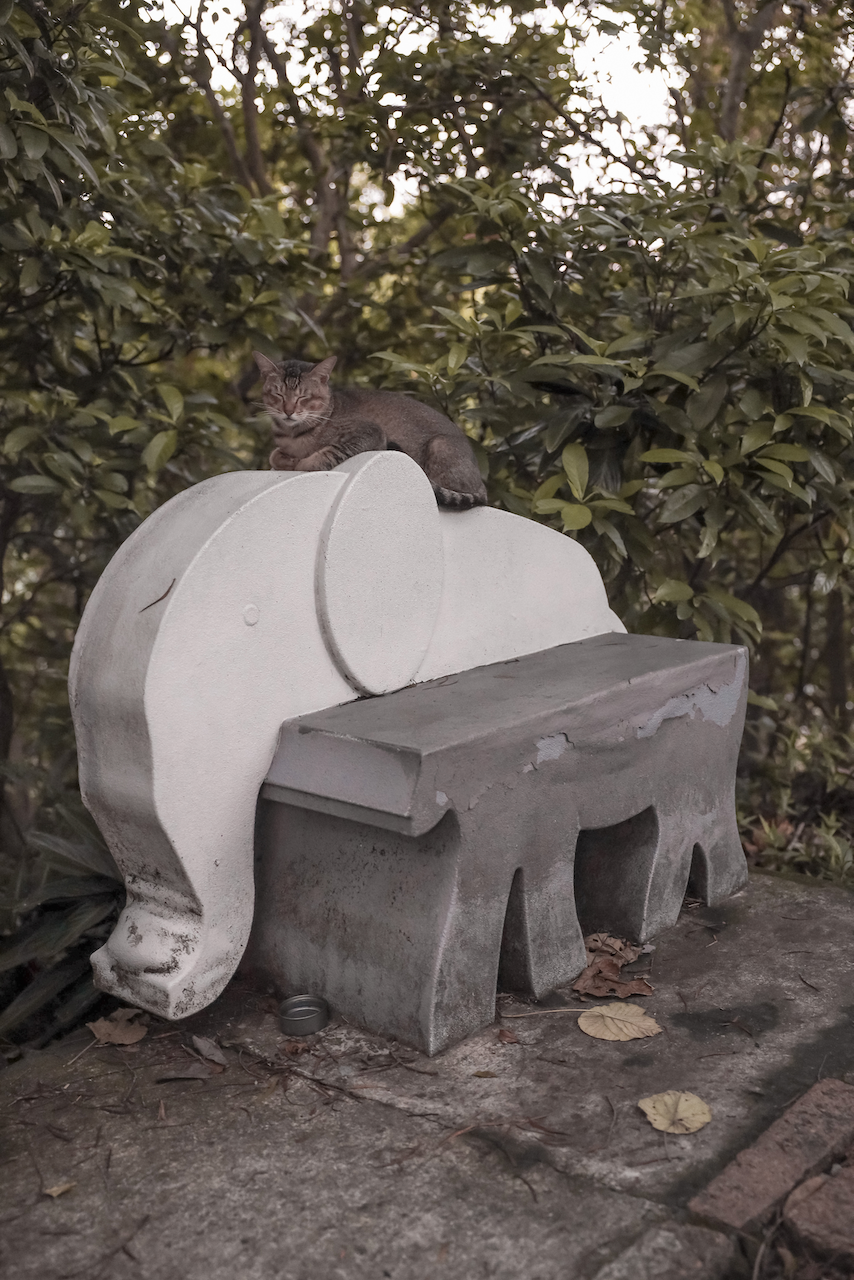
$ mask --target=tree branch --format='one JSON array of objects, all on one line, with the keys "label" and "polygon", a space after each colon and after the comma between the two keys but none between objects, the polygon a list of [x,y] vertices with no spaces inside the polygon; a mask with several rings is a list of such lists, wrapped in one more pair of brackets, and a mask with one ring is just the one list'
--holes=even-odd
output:
[{"label": "tree branch", "polygon": [[247,155],[247,163],[260,195],[264,196],[272,194],[273,190],[266,176],[263,152],[260,143],[258,128],[258,113],[255,101],[257,86],[257,72],[263,41],[263,32],[261,20],[266,0],[247,0],[245,7],[246,17],[246,28],[249,34],[248,65],[246,73],[239,76],[241,87],[241,99]]},{"label": "tree branch", "polygon": [[781,5],[779,0],[771,0],[755,11],[744,27],[739,26],[733,0],[722,0],[729,35],[730,59],[729,75],[720,100],[719,125],[721,136],[727,141],[734,141],[738,130],[738,120],[745,97],[752,57],[775,20]]}]

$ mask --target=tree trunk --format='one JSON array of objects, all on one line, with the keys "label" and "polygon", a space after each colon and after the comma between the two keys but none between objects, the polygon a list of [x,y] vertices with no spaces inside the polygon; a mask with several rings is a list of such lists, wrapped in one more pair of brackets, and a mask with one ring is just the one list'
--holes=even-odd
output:
[{"label": "tree trunk", "polygon": [[838,728],[844,731],[848,720],[847,706],[848,694],[847,678],[849,639],[846,628],[845,603],[841,588],[837,587],[827,597],[826,624],[825,662],[828,674],[828,701]]}]

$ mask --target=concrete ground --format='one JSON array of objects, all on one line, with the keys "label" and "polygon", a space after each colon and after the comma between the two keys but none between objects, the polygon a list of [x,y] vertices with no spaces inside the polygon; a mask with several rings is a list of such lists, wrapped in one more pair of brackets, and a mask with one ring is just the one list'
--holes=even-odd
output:
[{"label": "concrete ground", "polygon": [[[575,1010],[585,1007],[567,990],[536,1005],[500,995],[496,1025],[432,1060],[338,1022],[307,1042],[287,1041],[276,1028],[275,1001],[236,980],[213,1007],[179,1025],[151,1021],[145,1040],[125,1048],[96,1045],[86,1029],[24,1058],[0,1074],[0,1275],[26,1280],[434,1280],[624,1280],[750,1277],[755,1244],[701,1228],[685,1209],[689,1199],[817,1080],[832,1077],[854,1084],[854,898],[844,891],[756,875],[747,889],[719,909],[687,905],[678,923],[632,969],[648,972],[655,994],[636,999],[665,1029],[654,1038],[623,1043],[591,1039],[579,1030]],[[637,1100],[668,1089],[693,1091],[711,1107],[713,1121],[694,1135],[667,1136],[651,1127]],[[227,1067],[207,1065],[191,1052],[193,1035],[217,1039]]]}]

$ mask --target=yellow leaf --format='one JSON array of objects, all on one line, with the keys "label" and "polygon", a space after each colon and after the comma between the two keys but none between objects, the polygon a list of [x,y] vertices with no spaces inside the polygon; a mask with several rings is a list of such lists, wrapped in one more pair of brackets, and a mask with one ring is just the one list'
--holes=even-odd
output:
[{"label": "yellow leaf", "polygon": [[711,1111],[705,1102],[693,1093],[676,1090],[671,1090],[639,1100],[638,1105],[655,1129],[672,1134],[686,1134],[696,1132],[707,1124],[712,1118]]},{"label": "yellow leaf", "polygon": [[72,1189],[77,1185],[75,1181],[68,1181],[49,1188],[45,1189],[43,1193],[53,1198],[56,1198],[64,1194]]},{"label": "yellow leaf", "polygon": [[639,1006],[631,1003],[610,1003],[586,1011],[579,1017],[578,1026],[586,1034],[595,1038],[613,1041],[623,1041],[654,1036],[663,1030],[658,1023]]}]

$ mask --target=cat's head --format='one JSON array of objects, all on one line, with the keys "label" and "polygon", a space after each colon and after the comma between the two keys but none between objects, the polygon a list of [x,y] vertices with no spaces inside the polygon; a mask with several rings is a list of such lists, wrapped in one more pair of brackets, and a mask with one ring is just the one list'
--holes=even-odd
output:
[{"label": "cat's head", "polygon": [[274,419],[275,429],[279,434],[300,435],[311,430],[330,416],[332,401],[329,378],[337,359],[333,355],[315,365],[291,359],[277,364],[259,352],[253,352],[255,361],[264,380],[263,397],[265,407]]}]

